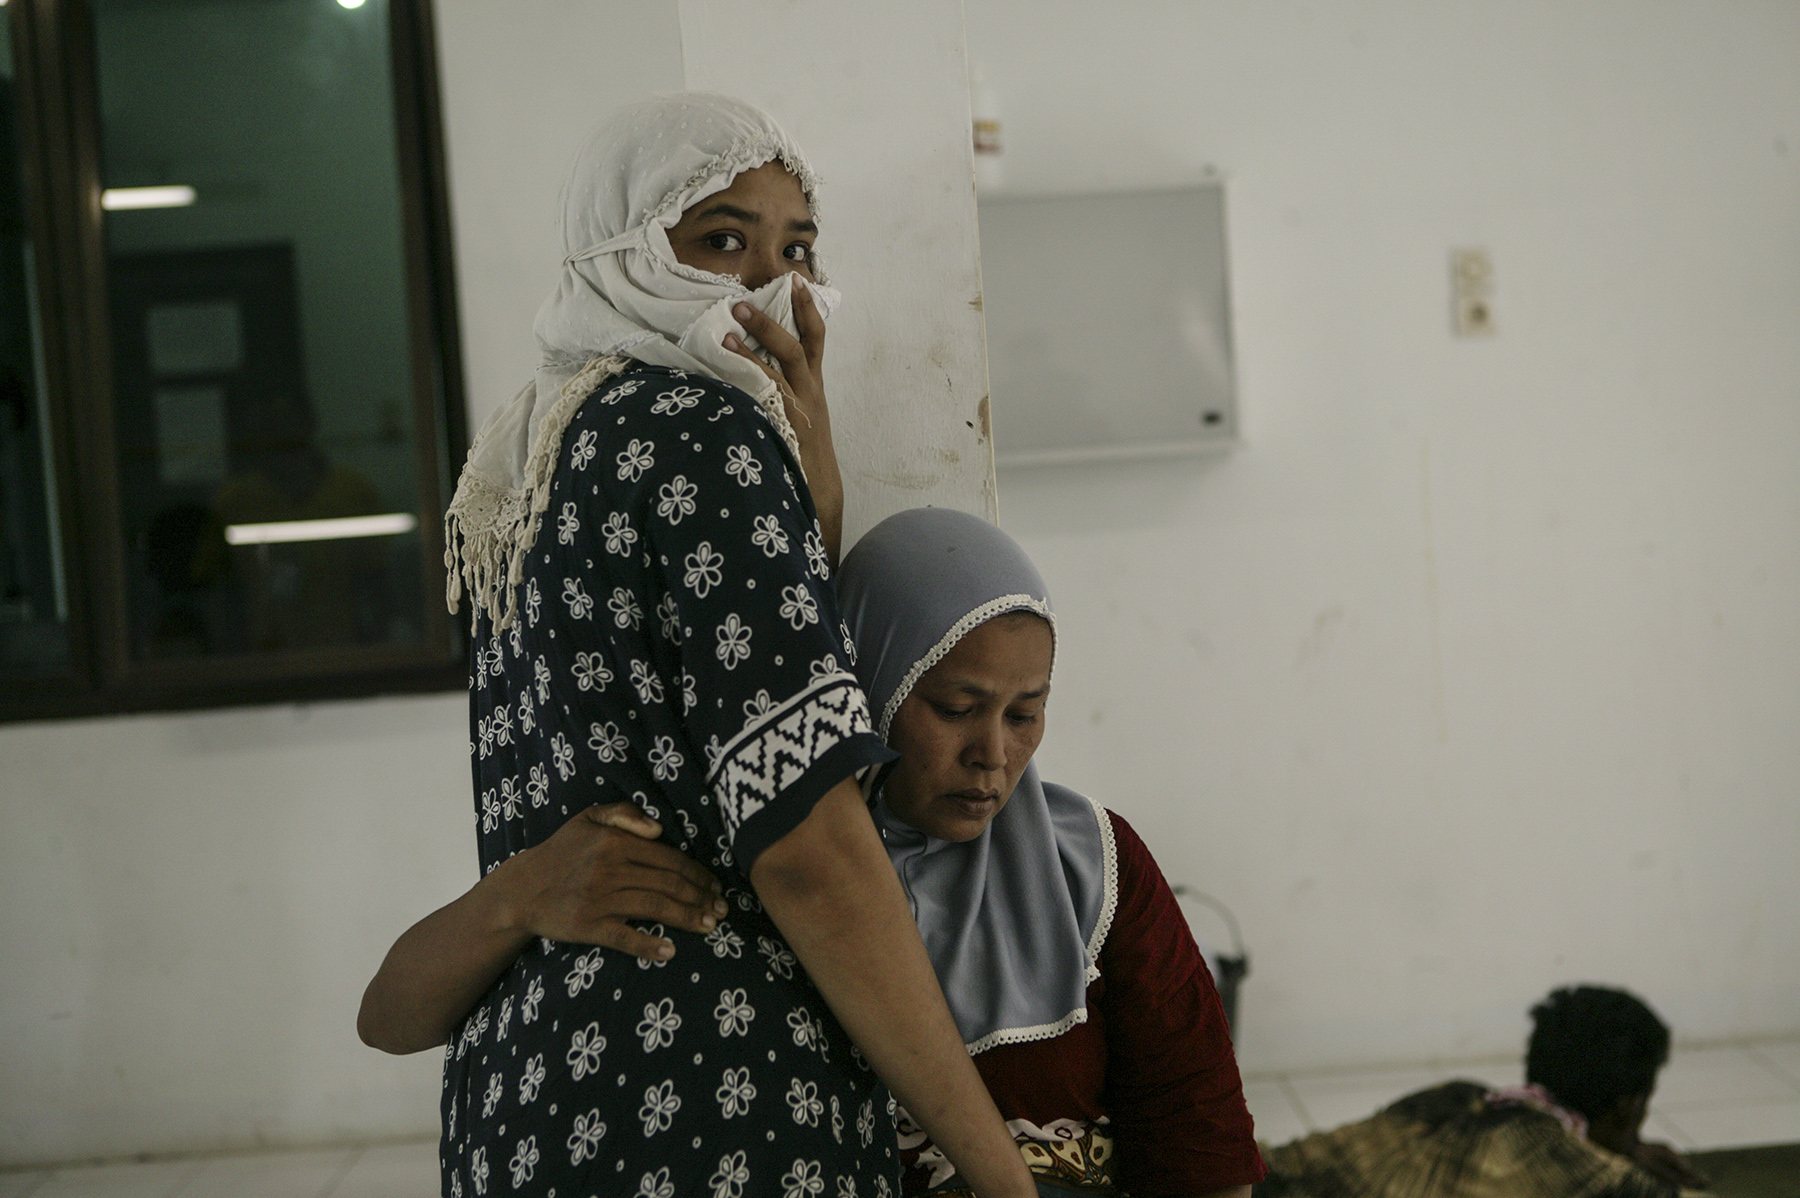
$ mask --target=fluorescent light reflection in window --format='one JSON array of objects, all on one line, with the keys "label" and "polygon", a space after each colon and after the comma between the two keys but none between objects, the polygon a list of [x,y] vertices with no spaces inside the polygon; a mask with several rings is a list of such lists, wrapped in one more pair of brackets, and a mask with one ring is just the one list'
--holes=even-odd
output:
[{"label": "fluorescent light reflection in window", "polygon": [[104,189],[101,196],[101,207],[107,211],[140,209],[183,207],[193,205],[197,199],[197,192],[192,186],[182,185]]},{"label": "fluorescent light reflection in window", "polygon": [[330,540],[403,534],[414,531],[419,523],[412,513],[391,513],[357,517],[229,525],[224,531],[228,544],[237,545]]}]

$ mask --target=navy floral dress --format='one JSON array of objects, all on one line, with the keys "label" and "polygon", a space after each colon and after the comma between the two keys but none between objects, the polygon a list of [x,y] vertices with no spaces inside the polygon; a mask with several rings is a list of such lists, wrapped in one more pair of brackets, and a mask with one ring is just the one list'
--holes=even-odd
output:
[{"label": "navy floral dress", "polygon": [[708,864],[725,884],[734,911],[706,937],[649,925],[678,946],[670,962],[653,964],[598,946],[541,941],[522,955],[470,1014],[447,1051],[442,1106],[443,1193],[451,1198],[524,1195],[881,1198],[898,1191],[891,1102],[750,890],[745,870],[759,852],[794,828],[827,790],[866,765],[887,760],[854,677],[813,504],[783,439],[746,394],[709,378],[637,365],[601,384],[576,412],[563,436],[549,507],[524,571],[514,624],[497,635],[486,616],[476,619],[471,686],[472,749],[482,870],[546,838],[587,805],[631,800],[664,826],[664,842]]}]

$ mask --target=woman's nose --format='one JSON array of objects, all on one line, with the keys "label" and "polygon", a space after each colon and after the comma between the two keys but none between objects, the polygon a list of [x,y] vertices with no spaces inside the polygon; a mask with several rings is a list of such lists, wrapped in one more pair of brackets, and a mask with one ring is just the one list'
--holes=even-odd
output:
[{"label": "woman's nose", "polygon": [[999,722],[983,722],[976,730],[968,746],[966,759],[969,765],[975,768],[991,771],[1003,771],[1006,767],[1006,749],[1004,732]]},{"label": "woman's nose", "polygon": [[765,255],[759,254],[752,256],[746,264],[747,272],[743,280],[744,285],[751,290],[756,290],[764,286],[776,277],[776,268],[770,263]]},{"label": "woman's nose", "polygon": [[796,268],[797,263],[785,257],[777,249],[748,254],[742,283],[747,289],[756,290]]}]

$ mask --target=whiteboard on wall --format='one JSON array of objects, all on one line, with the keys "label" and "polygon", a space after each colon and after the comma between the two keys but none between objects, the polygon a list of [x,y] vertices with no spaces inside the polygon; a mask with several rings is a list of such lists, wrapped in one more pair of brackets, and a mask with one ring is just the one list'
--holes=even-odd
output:
[{"label": "whiteboard on wall", "polygon": [[1237,439],[1222,187],[1206,184],[1176,189],[1066,196],[982,196],[979,203],[982,273],[996,457],[1000,466],[1167,455],[1228,447]]}]

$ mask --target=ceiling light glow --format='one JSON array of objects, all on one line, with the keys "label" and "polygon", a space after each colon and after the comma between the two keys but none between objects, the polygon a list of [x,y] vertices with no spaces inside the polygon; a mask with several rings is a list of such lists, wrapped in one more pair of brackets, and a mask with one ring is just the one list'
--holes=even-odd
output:
[{"label": "ceiling light glow", "polygon": [[337,0],[341,7],[352,10],[362,7],[366,0]]},{"label": "ceiling light glow", "polygon": [[101,207],[109,211],[193,206],[197,199],[197,192],[192,186],[182,185],[104,189],[101,195]]},{"label": "ceiling light glow", "polygon": [[401,534],[415,531],[419,522],[412,513],[390,513],[372,516],[228,525],[225,530],[226,541],[232,545],[261,544],[331,540]]}]

